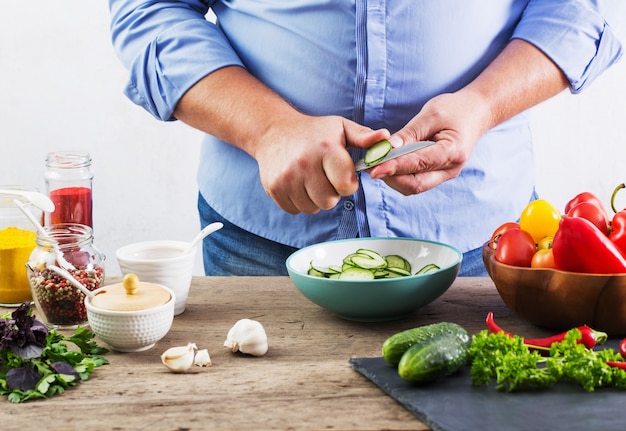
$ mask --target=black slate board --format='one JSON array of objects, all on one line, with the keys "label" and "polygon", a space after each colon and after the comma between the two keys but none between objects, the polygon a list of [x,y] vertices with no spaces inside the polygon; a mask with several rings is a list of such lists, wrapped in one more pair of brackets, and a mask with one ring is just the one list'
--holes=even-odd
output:
[{"label": "black slate board", "polygon": [[424,386],[417,386],[404,381],[397,375],[397,369],[380,358],[354,358],[349,361],[354,369],[369,379],[414,414],[423,422],[436,431],[496,430],[501,431],[564,429],[571,431],[616,430],[626,430],[626,391],[608,388],[602,388],[592,392],[586,392],[579,385],[562,383],[545,390],[508,393],[497,391],[492,387],[472,387],[468,366],[451,376]]}]

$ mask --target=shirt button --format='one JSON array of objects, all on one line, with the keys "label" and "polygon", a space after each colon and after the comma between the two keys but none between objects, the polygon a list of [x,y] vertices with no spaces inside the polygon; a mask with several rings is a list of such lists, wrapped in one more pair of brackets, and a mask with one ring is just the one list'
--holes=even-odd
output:
[{"label": "shirt button", "polygon": [[353,202],[348,200],[349,201],[345,201],[343,207],[344,205],[344,209],[348,211],[352,211],[354,208],[354,204]]}]

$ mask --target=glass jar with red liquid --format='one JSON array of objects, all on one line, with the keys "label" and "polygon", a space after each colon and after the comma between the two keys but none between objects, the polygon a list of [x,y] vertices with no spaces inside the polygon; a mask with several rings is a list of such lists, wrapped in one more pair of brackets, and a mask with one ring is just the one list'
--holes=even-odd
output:
[{"label": "glass jar with red liquid", "polygon": [[44,174],[48,195],[55,205],[55,211],[46,215],[45,225],[51,225],[62,223],[75,223],[93,227],[92,210],[92,184],[94,175],[91,169],[92,160],[89,153],[77,151],[60,151],[47,154],[46,169]]}]

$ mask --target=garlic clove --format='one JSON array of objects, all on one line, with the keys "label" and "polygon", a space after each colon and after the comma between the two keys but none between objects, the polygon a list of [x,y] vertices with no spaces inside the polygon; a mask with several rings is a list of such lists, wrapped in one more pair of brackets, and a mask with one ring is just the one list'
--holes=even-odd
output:
[{"label": "garlic clove", "polygon": [[196,343],[190,343],[185,346],[173,347],[168,349],[161,355],[161,359],[164,365],[165,365],[173,372],[185,372],[192,366],[197,348]]},{"label": "garlic clove", "polygon": [[212,365],[212,364],[209,353],[207,349],[202,349],[204,350],[198,350],[195,355],[194,360],[194,364],[201,367],[207,367]]},{"label": "garlic clove", "polygon": [[261,323],[257,321],[249,319],[241,319],[229,330],[224,346],[235,352],[239,351],[245,354],[249,354],[255,356],[261,356],[268,352],[268,339],[264,329]]}]

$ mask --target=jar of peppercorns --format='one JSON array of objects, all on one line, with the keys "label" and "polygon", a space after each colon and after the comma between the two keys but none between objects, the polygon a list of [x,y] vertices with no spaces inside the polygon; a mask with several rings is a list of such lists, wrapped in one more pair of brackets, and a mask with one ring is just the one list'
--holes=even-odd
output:
[{"label": "jar of peppercorns", "polygon": [[85,295],[55,269],[60,268],[69,272],[74,278],[88,289],[93,291],[101,287],[104,280],[104,263],[105,257],[96,247],[93,242],[93,232],[89,226],[73,223],[61,223],[46,226],[43,232],[39,232],[36,239],[37,246],[31,254],[27,266],[32,295],[40,316],[50,327],[65,328],[71,328],[87,323],[87,315],[84,303]]}]

